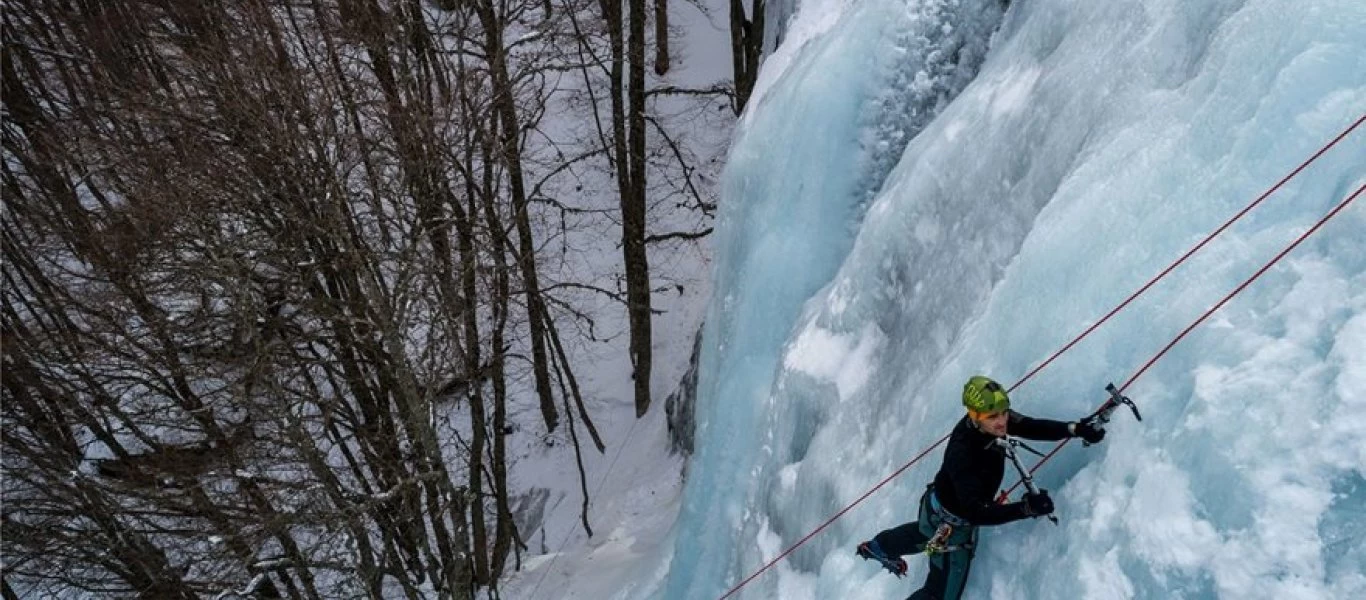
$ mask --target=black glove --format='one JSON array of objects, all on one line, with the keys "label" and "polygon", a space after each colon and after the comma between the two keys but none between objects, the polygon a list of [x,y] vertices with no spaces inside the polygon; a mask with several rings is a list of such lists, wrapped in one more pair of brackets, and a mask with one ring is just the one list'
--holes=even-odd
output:
[{"label": "black glove", "polygon": [[1082,438],[1087,444],[1095,444],[1101,442],[1105,436],[1105,430],[1095,426],[1087,421],[1074,423],[1073,428],[1073,436]]},{"label": "black glove", "polygon": [[1055,508],[1053,503],[1046,490],[1041,490],[1038,494],[1026,493],[1024,497],[1024,502],[1025,514],[1032,517],[1045,516],[1053,513]]}]

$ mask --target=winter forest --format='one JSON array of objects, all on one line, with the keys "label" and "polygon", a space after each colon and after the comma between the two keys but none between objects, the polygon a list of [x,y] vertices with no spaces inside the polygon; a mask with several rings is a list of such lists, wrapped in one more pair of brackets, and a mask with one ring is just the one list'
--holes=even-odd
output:
[{"label": "winter forest", "polygon": [[[1366,110],[1366,1],[1335,0],[0,0],[0,249],[0,599],[811,600],[947,595],[969,600],[1362,599],[1366,591]],[[963,489],[976,492],[971,508],[1012,511],[1008,523],[958,518],[963,543],[922,525],[952,516]],[[963,383],[997,381],[988,406]]]},{"label": "winter forest", "polygon": [[[276,598],[497,598],[499,578],[519,566],[529,543],[513,514],[519,491],[509,485],[509,444],[531,441],[568,457],[607,451],[595,424],[605,409],[580,389],[581,370],[610,359],[635,382],[623,410],[632,418],[663,410],[662,398],[652,396],[652,316],[681,283],[653,264],[696,250],[712,230],[720,152],[756,78],[760,23],[749,19],[756,6],[732,0],[729,15],[702,4],[684,5],[729,29],[731,62],[710,73],[675,78],[680,27],[669,22],[669,0],[232,0],[15,0],[3,4],[3,532],[3,597]],[[586,512],[590,493],[579,457],[580,501]],[[603,358],[594,352],[604,345],[624,352]]]}]

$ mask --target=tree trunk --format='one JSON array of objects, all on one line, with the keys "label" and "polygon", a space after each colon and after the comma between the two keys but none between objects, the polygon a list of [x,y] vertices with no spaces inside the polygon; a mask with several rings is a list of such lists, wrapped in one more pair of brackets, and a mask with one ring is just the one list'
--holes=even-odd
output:
[{"label": "tree trunk", "polygon": [[650,385],[652,360],[650,279],[646,244],[645,155],[645,119],[644,48],[645,0],[628,0],[631,6],[628,46],[629,85],[628,140],[627,158],[623,159],[629,166],[630,177],[627,189],[621,198],[623,255],[626,277],[628,312],[631,332],[630,351],[633,369],[636,417],[644,416],[650,405]]},{"label": "tree trunk", "polygon": [[656,52],[654,72],[661,77],[669,71],[670,67],[668,20],[668,0],[655,0],[655,30]]},{"label": "tree trunk", "polygon": [[743,0],[730,0],[730,18],[733,73],[735,85],[736,99],[733,108],[736,115],[741,114],[751,95],[756,82],[762,56],[762,52],[765,11],[765,0],[753,0],[750,9],[750,18],[746,18]]},{"label": "tree trunk", "polygon": [[517,116],[516,95],[508,72],[506,51],[503,44],[503,24],[489,0],[479,0],[474,6],[485,32],[485,51],[493,84],[492,101],[500,132],[500,161],[506,166],[512,202],[513,219],[518,235],[518,263],[522,274],[532,348],[534,377],[543,419],[549,432],[556,429],[559,417],[550,381],[543,317],[544,311],[536,265],[534,235],[532,231],[521,156],[521,128]]}]

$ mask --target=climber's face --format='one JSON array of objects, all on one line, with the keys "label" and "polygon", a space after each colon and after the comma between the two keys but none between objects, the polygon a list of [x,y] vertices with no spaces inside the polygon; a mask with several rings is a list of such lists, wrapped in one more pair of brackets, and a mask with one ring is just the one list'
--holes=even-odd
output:
[{"label": "climber's face", "polygon": [[998,412],[985,415],[974,415],[974,419],[980,429],[990,435],[997,437],[1005,437],[1007,433],[1008,415],[1008,411],[1003,410]]}]

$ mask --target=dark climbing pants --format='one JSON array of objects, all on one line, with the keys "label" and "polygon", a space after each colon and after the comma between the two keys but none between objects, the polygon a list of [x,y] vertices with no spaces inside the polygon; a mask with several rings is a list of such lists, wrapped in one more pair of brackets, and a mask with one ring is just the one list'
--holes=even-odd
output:
[{"label": "dark climbing pants", "polygon": [[[977,540],[977,527],[970,525],[954,526],[954,529],[945,546],[967,546],[950,552],[932,554],[929,559],[930,570],[924,585],[906,600],[959,600],[966,582]],[[921,497],[917,521],[880,532],[874,539],[889,556],[903,556],[921,553],[944,519],[930,507],[931,487]]]}]

